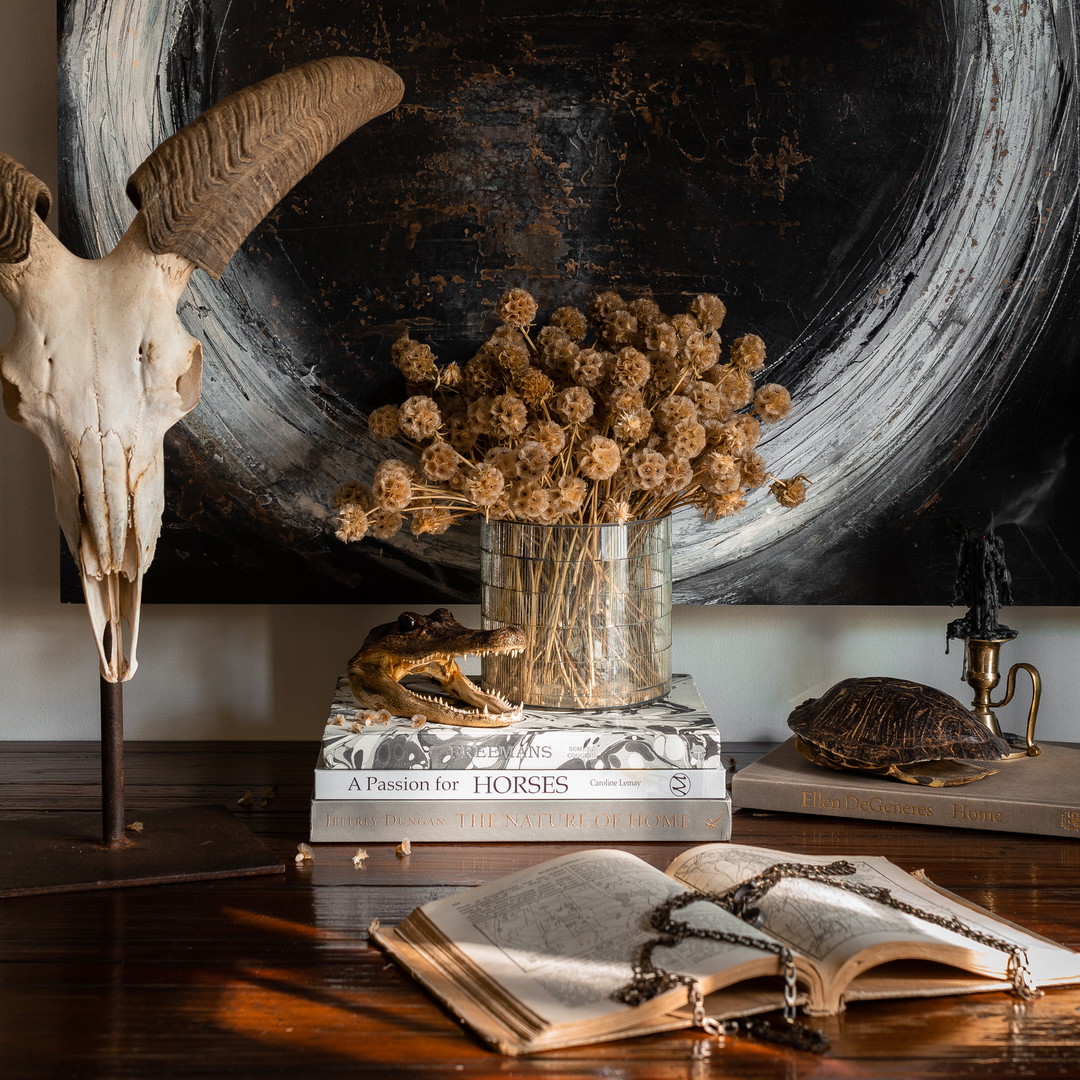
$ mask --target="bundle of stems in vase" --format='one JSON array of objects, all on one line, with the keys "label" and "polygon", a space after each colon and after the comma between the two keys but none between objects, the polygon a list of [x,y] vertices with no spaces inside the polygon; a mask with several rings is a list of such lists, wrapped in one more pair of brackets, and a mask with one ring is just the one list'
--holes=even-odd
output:
[{"label": "bundle of stems in vase", "polygon": [[511,522],[490,522],[482,538],[483,613],[486,624],[514,624],[524,628],[529,642],[524,657],[493,655],[483,657],[483,680],[512,700],[558,708],[602,708],[633,704],[663,695],[671,683],[671,575],[669,518],[662,517],[618,525],[533,525]]},{"label": "bundle of stems in vase", "polygon": [[[337,492],[340,540],[387,539],[407,525],[415,535],[440,534],[465,517],[480,514],[489,522],[550,526],[617,525],[666,518],[679,507],[695,507],[709,520],[731,517],[746,507],[748,492],[766,485],[782,506],[798,506],[806,496],[807,477],[772,478],[756,448],[764,425],[776,423],[791,413],[790,393],[776,382],[757,383],[767,359],[762,338],[747,333],[722,343],[719,331],[727,312],[722,299],[698,294],[681,314],[668,316],[651,297],[626,300],[610,290],[595,296],[587,311],[561,306],[539,327],[536,301],[527,290],[512,288],[494,306],[499,325],[467,362],[441,364],[429,346],[404,335],[392,348],[392,360],[406,380],[405,400],[375,408],[368,417],[371,434],[411,447],[410,460],[391,456],[378,463],[369,483],[348,483]],[[649,682],[647,653],[657,633],[669,633],[666,614],[659,628],[650,606],[658,594],[654,578],[656,557],[652,551],[632,582],[616,583],[611,574],[627,575],[627,551],[616,568],[592,541],[569,540],[564,530],[554,529],[528,559],[485,550],[485,590],[507,605],[496,614],[485,596],[485,620],[512,623],[535,632],[532,665],[567,681],[595,683],[615,650]],[[573,623],[551,622],[557,573],[572,584]],[[614,603],[639,607],[616,616]],[[538,691],[516,695],[535,703]],[[535,640],[543,625],[548,641]],[[550,563],[550,579],[538,568]]]}]

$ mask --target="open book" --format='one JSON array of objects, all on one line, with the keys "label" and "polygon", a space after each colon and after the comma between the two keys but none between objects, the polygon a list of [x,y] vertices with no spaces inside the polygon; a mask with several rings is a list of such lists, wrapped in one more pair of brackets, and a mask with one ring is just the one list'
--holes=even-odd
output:
[{"label": "open book", "polygon": [[[657,936],[647,920],[658,903],[689,890],[713,894],[725,892],[781,861],[823,866],[835,860],[730,844],[709,844],[687,850],[663,872],[633,855],[613,849],[576,852],[418,907],[399,926],[375,928],[371,937],[492,1046],[507,1054],[521,1054],[692,1026],[686,986],[676,986],[639,1005],[622,1005],[613,995],[630,981],[643,943]],[[773,887],[756,905],[764,917],[761,927],[752,926],[713,903],[697,900],[677,913],[692,926],[726,931],[789,947],[795,955],[802,1005],[808,1014],[835,1014],[851,1001],[1010,989],[1008,952],[823,882],[788,877]],[[688,938],[677,946],[655,949],[654,962],[669,972],[692,976],[705,994],[708,1015],[728,1019],[780,1008],[782,989],[777,953],[716,940]],[[849,858],[857,870],[847,881],[887,888],[892,897],[922,911],[960,920],[966,928],[1025,949],[1034,981],[1041,987],[1080,982],[1080,954],[1028,932],[877,857]]]}]

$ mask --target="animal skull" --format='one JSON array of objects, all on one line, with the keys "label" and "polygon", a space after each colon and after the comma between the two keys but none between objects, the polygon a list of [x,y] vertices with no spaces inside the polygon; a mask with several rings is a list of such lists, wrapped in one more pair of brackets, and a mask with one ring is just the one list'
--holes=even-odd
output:
[{"label": "animal skull", "polygon": [[10,157],[0,153],[0,290],[16,312],[15,334],[0,352],[0,373],[5,411],[41,438],[49,457],[57,516],[69,548],[78,565],[105,680],[126,681],[135,672],[142,579],[153,558],[164,503],[164,432],[195,406],[200,395],[202,348],[183,328],[176,314],[177,303],[196,267],[217,278],[247,235],[304,174],[359,126],[398,104],[404,87],[395,72],[373,61],[350,56],[312,61],[231,94],[159,146],[131,177],[127,190],[138,212],[116,248],[100,260],[81,260],[66,249],[43,223],[51,201],[46,187]]},{"label": "animal skull", "polygon": [[[145,229],[133,227],[109,256],[97,261],[80,260],[63,247],[39,219],[33,223],[32,256],[20,264],[0,265],[0,287],[18,313],[16,329],[0,360],[6,413],[40,437],[49,455],[57,519],[81,573],[87,606],[99,645],[103,673],[113,682],[122,668],[122,643],[127,640],[129,659],[124,679],[134,673],[142,576],[153,557],[164,500],[163,438],[166,430],[197,403],[200,390],[201,346],[182,329],[174,308],[195,266],[182,257],[153,255],[145,244]],[[105,626],[113,628],[107,652],[103,638]]]}]

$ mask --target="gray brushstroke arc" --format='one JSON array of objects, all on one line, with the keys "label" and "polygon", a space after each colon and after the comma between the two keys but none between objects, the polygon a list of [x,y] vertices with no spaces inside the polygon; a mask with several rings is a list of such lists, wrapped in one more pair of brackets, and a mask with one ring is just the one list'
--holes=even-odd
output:
[{"label": "gray brushstroke arc", "polygon": [[[1078,126],[1075,96],[1077,0],[1031,5],[1022,16],[994,0],[945,0],[955,77],[945,123],[917,189],[881,233],[885,258],[865,262],[836,293],[854,298],[844,308],[824,310],[794,347],[807,372],[794,387],[798,412],[766,437],[762,449],[774,476],[804,472],[814,479],[811,498],[797,511],[781,511],[763,491],[737,519],[705,526],[694,512],[676,515],[673,535],[677,602],[726,602],[775,576],[777,564],[809,567],[854,528],[864,528],[888,511],[896,498],[924,483],[953,451],[952,441],[973,413],[990,416],[1031,354],[1061,286],[1052,270],[1071,257],[1077,241],[1066,226],[1077,194]],[[333,527],[332,492],[339,482],[369,472],[386,448],[367,438],[363,418],[348,402],[308,388],[314,363],[258,332],[258,313],[270,301],[267,285],[240,253],[219,285],[197,274],[180,312],[191,333],[205,343],[206,373],[201,404],[184,422],[211,462],[300,534],[315,535]],[[162,0],[91,0],[71,19],[60,62],[61,98],[86,105],[73,121],[85,166],[72,191],[91,243],[101,252],[111,249],[131,218],[123,181],[170,131],[168,89],[157,77],[180,32],[182,6]],[[475,540],[460,528],[425,544],[403,535],[397,546],[448,567],[475,568]]]}]

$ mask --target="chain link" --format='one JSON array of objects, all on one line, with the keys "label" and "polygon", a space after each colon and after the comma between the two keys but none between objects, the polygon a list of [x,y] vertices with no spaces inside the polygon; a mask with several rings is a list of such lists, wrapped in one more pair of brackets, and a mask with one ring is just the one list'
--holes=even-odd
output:
[{"label": "chain link", "polygon": [[698,1028],[715,1037],[722,1039],[727,1035],[737,1033],[739,1026],[737,1022],[733,1021],[722,1022],[716,1018],[708,1016],[705,1008],[703,992],[700,983],[695,980],[690,983],[689,998],[692,1009],[692,1018],[694,1027]]},{"label": "chain link", "polygon": [[797,1013],[798,1000],[797,981],[797,973],[793,957],[790,951],[785,950],[785,954],[781,954],[784,967],[783,1009],[783,1018],[789,1023],[795,1020]]}]

